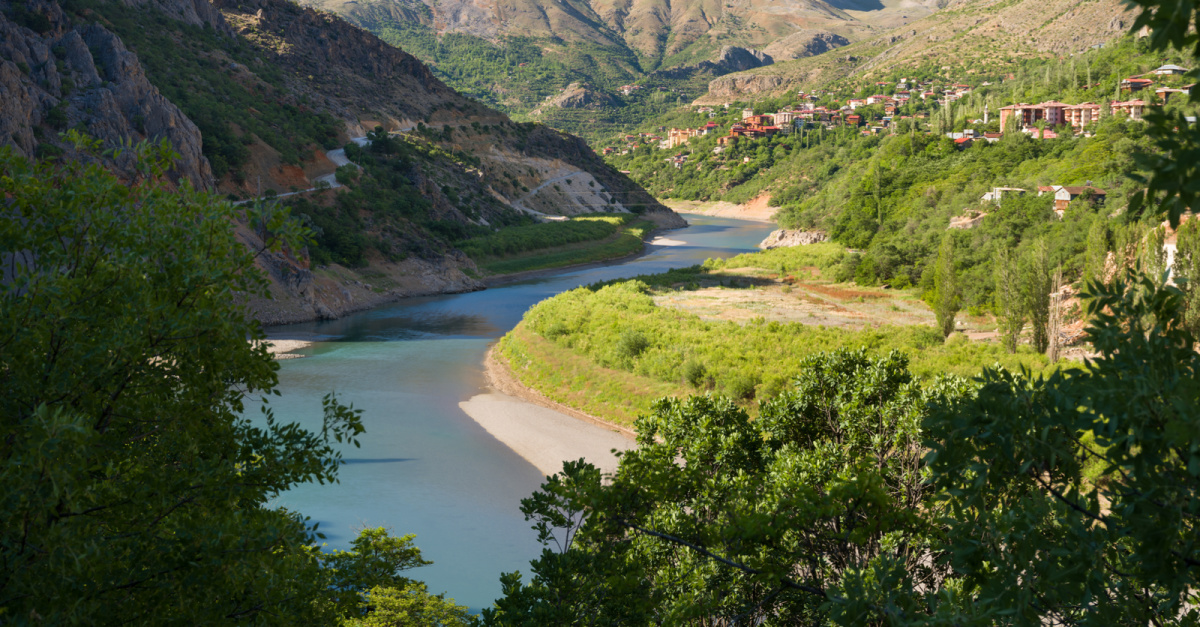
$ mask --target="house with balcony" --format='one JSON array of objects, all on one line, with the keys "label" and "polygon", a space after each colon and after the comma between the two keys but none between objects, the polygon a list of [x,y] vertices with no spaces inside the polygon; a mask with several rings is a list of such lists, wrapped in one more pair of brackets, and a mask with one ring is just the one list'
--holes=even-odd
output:
[{"label": "house with balcony", "polygon": [[1120,90],[1134,93],[1153,86],[1153,81],[1149,79],[1134,77],[1123,79],[1120,83]]},{"label": "house with balcony", "polygon": [[1074,128],[1081,129],[1098,121],[1100,114],[1101,108],[1099,104],[1089,102],[1076,105],[1071,105],[1065,108],[1064,112],[1066,117],[1066,121]]},{"label": "house with balcony", "polygon": [[1127,101],[1115,101],[1110,104],[1111,114],[1115,116],[1118,115],[1123,115],[1132,120],[1142,120],[1142,116],[1146,105],[1145,101],[1138,99]]}]

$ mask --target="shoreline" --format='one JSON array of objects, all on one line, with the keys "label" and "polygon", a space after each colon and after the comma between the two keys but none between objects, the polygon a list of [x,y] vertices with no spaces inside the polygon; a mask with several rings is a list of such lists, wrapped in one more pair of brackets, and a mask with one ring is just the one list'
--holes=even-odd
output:
[{"label": "shoreline", "polygon": [[294,354],[294,352],[310,347],[315,343],[314,341],[274,338],[268,337],[260,341],[266,345],[268,351],[275,360],[298,359],[305,356]]},{"label": "shoreline", "polygon": [[643,246],[640,250],[624,255],[607,259],[555,267],[538,269],[480,278],[486,289],[501,286],[520,281],[570,271],[600,267],[628,262],[648,254],[647,245],[674,245],[672,244],[655,244],[654,240],[663,239],[661,233],[677,230],[688,227],[685,222],[685,226],[672,228],[658,227],[651,230],[645,235],[642,241]]},{"label": "shoreline", "polygon": [[775,216],[778,210],[769,206],[769,198],[761,196],[745,203],[737,204],[725,201],[692,201],[673,199],[659,201],[681,215],[692,214],[710,217],[718,217],[764,223],[777,223]]},{"label": "shoreline", "polygon": [[488,350],[484,358],[485,376],[489,386],[505,394],[532,404],[559,412],[581,421],[616,432],[631,440],[636,439],[637,433],[631,428],[616,424],[591,415],[553,400],[534,389],[524,385],[514,376],[508,365],[496,354],[497,344],[493,344]]},{"label": "shoreline", "polygon": [[484,363],[487,386],[469,399],[459,403],[460,409],[492,436],[547,476],[559,473],[564,462],[583,459],[593,464],[605,474],[615,473],[619,464],[616,452],[636,448],[633,430],[604,421],[555,402],[517,382],[505,364],[495,356],[494,344],[485,355]]}]

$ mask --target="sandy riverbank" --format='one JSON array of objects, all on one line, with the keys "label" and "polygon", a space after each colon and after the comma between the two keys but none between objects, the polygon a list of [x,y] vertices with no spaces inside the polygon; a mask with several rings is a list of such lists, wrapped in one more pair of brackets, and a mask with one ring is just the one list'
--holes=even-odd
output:
[{"label": "sandy riverbank", "polygon": [[777,208],[769,206],[769,194],[763,194],[745,203],[739,204],[722,201],[710,201],[704,202],[673,199],[661,201],[665,205],[677,212],[764,222],[774,222],[774,218]]},{"label": "sandy riverbank", "polygon": [[560,472],[563,461],[584,458],[608,474],[616,470],[618,460],[611,450],[627,450],[635,447],[634,432],[628,428],[611,424],[553,401],[519,383],[492,348],[485,358],[485,370],[491,390],[460,403],[459,407],[491,434],[547,475]]},{"label": "sandy riverbank", "polygon": [[276,360],[299,358],[304,356],[295,354],[294,352],[311,346],[314,342],[302,340],[274,339],[268,338],[264,342],[267,346],[268,350]]}]

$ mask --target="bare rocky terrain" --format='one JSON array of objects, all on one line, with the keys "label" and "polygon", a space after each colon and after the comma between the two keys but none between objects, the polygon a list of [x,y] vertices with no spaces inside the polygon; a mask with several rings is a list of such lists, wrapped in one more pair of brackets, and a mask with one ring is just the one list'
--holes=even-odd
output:
[{"label": "bare rocky terrain", "polygon": [[1020,59],[1035,56],[1063,57],[1108,42],[1125,34],[1135,17],[1121,0],[952,0],[941,10],[917,20],[903,22],[884,34],[866,37],[832,52],[722,76],[710,82],[709,92],[697,100],[697,104],[712,104],[760,94],[764,96],[796,89],[817,90],[836,80],[852,76],[868,79],[891,72],[916,68],[935,59],[944,59],[943,70],[964,77],[988,69],[999,69]]}]

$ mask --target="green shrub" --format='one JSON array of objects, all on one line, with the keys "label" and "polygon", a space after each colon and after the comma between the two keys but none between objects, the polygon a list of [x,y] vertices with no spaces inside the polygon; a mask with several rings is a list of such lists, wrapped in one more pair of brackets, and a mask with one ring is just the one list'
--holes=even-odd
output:
[{"label": "green shrub", "polygon": [[730,379],[726,381],[724,388],[726,394],[734,399],[743,400],[751,400],[755,397],[758,381],[756,376],[745,372],[736,372]]},{"label": "green shrub", "polygon": [[682,374],[685,381],[693,387],[699,389],[707,383],[707,370],[703,362],[696,359],[689,359],[682,365]]},{"label": "green shrub", "polygon": [[621,333],[615,348],[616,355],[623,360],[632,360],[638,357],[649,348],[650,343],[644,334],[639,331],[633,330],[627,330]]}]

